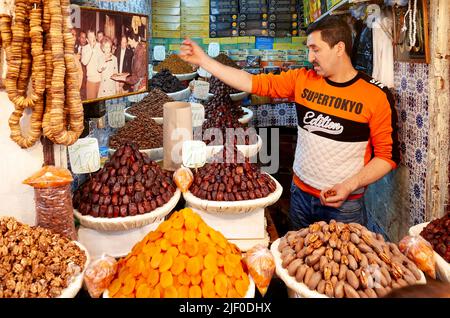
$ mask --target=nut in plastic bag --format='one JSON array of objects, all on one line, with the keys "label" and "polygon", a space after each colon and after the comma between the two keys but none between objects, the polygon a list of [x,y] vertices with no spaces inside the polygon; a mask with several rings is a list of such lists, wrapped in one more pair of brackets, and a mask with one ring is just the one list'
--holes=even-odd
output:
[{"label": "nut in plastic bag", "polygon": [[111,256],[104,255],[91,263],[88,267],[85,272],[84,278],[84,282],[86,286],[91,297],[97,298],[107,289],[111,282],[117,270],[117,261]]},{"label": "nut in plastic bag", "polygon": [[187,192],[190,186],[192,185],[193,181],[193,175],[192,171],[188,168],[181,166],[180,168],[176,170],[173,176],[174,181],[182,193]]},{"label": "nut in plastic bag", "polygon": [[263,297],[266,293],[269,285],[274,273],[275,269],[275,263],[274,258],[269,249],[262,245],[258,244],[251,249],[246,253],[245,260],[248,270],[252,277],[258,289]]},{"label": "nut in plastic bag", "polygon": [[405,236],[399,243],[399,247],[400,251],[406,255],[410,259],[423,271],[427,274],[434,279],[436,278],[436,262],[434,256],[434,252],[430,243],[421,237],[419,236]]}]

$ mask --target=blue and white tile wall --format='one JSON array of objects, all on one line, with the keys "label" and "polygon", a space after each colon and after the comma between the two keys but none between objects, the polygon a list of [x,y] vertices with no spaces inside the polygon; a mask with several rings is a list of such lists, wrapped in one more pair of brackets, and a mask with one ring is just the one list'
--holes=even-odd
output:
[{"label": "blue and white tile wall", "polygon": [[280,104],[267,104],[248,107],[253,111],[254,115],[251,124],[257,127],[281,126],[292,127],[297,127],[297,118],[296,107],[294,103],[284,103]]},{"label": "blue and white tile wall", "polygon": [[425,207],[426,203],[425,190],[425,182],[427,174],[427,165],[429,121],[428,108],[429,98],[428,83],[429,65],[420,63],[403,63],[397,62],[395,65],[395,82],[397,83],[396,92],[396,97],[399,114],[399,135],[402,157],[402,163],[409,168],[409,187],[410,217],[410,225],[421,223],[425,221]]}]

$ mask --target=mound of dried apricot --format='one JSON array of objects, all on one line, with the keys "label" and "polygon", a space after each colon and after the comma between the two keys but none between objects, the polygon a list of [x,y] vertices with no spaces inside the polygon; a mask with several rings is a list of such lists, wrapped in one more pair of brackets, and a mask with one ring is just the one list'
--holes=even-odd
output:
[{"label": "mound of dried apricot", "polygon": [[108,288],[109,296],[115,298],[127,297],[160,298],[198,298],[227,297],[231,298],[244,297],[249,287],[249,279],[242,261],[241,252],[236,245],[229,243],[221,233],[211,228],[195,213],[187,208],[174,213],[167,221],[160,224],[156,230],[150,233],[140,242],[134,246],[130,254],[118,262],[118,270],[115,277]]}]

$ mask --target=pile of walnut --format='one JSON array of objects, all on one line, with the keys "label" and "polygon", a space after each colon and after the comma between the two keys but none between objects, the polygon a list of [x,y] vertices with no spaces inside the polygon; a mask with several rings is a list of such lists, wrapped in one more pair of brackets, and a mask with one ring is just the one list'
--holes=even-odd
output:
[{"label": "pile of walnut", "polygon": [[86,254],[75,243],[66,238],[40,227],[31,227],[21,223],[10,217],[2,217],[0,221],[0,298],[41,298],[58,297],[61,293],[70,283],[73,276],[81,272],[86,262]]},{"label": "pile of walnut", "polygon": [[401,253],[397,246],[393,243],[385,242],[382,235],[371,232],[366,228],[356,223],[345,224],[331,219],[329,224],[323,221],[315,223],[301,230],[288,232],[280,241],[279,248],[282,260],[282,266],[287,269],[289,275],[294,276],[297,282],[306,284],[310,290],[314,290],[329,297],[344,298],[370,298],[383,297],[393,289],[416,284],[421,278],[421,274],[414,263]]}]

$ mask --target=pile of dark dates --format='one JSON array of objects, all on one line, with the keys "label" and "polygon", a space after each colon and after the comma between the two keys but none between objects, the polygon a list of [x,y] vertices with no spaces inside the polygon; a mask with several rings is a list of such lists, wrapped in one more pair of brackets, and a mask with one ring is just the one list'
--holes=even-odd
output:
[{"label": "pile of dark dates", "polygon": [[150,212],[167,203],[172,197],[176,191],[176,187],[172,179],[172,173],[161,169],[159,165],[150,159],[146,154],[139,152],[137,146],[130,143],[126,143],[118,149],[104,167],[96,173],[75,192],[73,199],[74,207],[83,215],[90,215],[94,217],[113,218],[120,217],[133,216]]},{"label": "pile of dark dates", "polygon": [[161,90],[166,93],[172,93],[180,91],[185,89],[186,88],[178,78],[172,75],[168,69],[163,69],[162,71],[157,73],[153,77],[149,82],[150,82],[150,87],[153,88],[157,88]]},{"label": "pile of dark dates", "polygon": [[239,93],[239,91],[229,86],[214,76],[211,76],[210,81],[209,79],[210,87],[210,92],[213,94],[221,95],[223,93],[232,94]]},{"label": "pile of dark dates", "polygon": [[251,200],[266,197],[276,190],[276,184],[268,174],[262,173],[258,166],[249,162],[248,158],[244,158],[242,154],[234,147],[224,147],[223,151],[216,155],[212,161],[201,168],[194,174],[194,181],[189,190],[195,196],[205,200],[216,201],[234,201]]},{"label": "pile of dark dates", "polygon": [[[222,92],[214,96],[205,106],[205,121],[202,126],[203,134],[203,141],[207,144],[211,144],[216,145],[225,143],[227,138],[227,128],[233,128],[236,135],[234,139],[234,144],[251,144],[256,143],[257,137],[255,132],[247,131],[247,127],[239,122],[239,120],[244,114],[244,113],[239,103],[234,103],[227,92]],[[208,131],[210,129],[216,129],[219,134],[219,131],[222,137],[222,142],[217,141],[215,136],[209,136]]]},{"label": "pile of dark dates", "polygon": [[440,255],[448,262],[450,263],[450,213],[448,213],[440,219],[436,219],[432,221],[424,228],[420,234],[423,237],[432,244],[434,250]]}]

